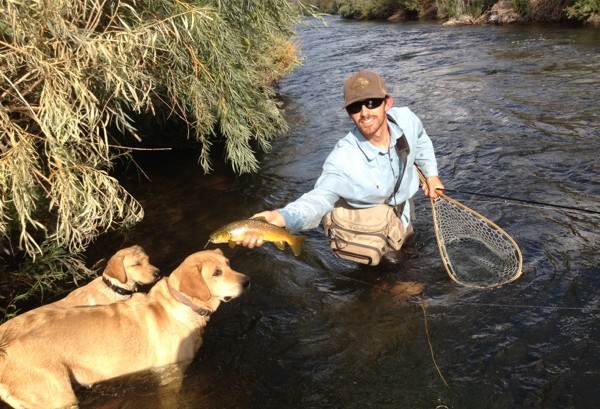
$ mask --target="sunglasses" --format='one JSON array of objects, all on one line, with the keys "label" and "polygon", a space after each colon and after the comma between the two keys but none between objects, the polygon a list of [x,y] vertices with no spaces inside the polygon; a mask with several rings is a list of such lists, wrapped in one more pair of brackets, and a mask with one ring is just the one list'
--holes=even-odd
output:
[{"label": "sunglasses", "polygon": [[347,112],[350,114],[354,114],[358,113],[362,110],[362,106],[364,106],[371,110],[379,107],[384,102],[385,98],[371,98],[362,101],[358,101],[351,104],[346,107]]}]

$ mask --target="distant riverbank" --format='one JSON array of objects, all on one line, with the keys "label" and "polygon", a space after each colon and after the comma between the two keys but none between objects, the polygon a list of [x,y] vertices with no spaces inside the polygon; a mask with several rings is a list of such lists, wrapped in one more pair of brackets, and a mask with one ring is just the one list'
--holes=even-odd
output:
[{"label": "distant riverbank", "polygon": [[403,20],[443,20],[445,25],[486,24],[498,24],[554,22],[567,22],[600,28],[600,0],[371,0],[360,2],[348,0],[308,0],[319,12],[338,15],[345,19],[402,21]]}]

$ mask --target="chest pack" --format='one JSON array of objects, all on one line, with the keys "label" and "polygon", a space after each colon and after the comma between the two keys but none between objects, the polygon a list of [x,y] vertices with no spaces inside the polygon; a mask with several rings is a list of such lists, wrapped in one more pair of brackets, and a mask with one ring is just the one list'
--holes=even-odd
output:
[{"label": "chest pack", "polygon": [[[341,258],[368,265],[378,265],[384,253],[399,250],[402,246],[408,234],[405,227],[400,218],[404,208],[405,203],[395,206],[389,204],[396,194],[407,166],[407,159],[409,152],[409,148],[406,138],[403,134],[397,141],[395,147],[402,164],[402,168],[391,196],[383,203],[367,208],[355,208],[348,204],[346,200],[340,199],[335,205],[333,210],[325,215],[322,220],[325,235],[329,238],[329,245],[335,255]],[[395,122],[388,116],[389,121]]]}]

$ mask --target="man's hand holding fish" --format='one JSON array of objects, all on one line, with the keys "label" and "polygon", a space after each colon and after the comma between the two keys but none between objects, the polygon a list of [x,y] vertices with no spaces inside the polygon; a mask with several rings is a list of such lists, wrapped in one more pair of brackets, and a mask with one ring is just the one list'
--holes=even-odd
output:
[{"label": "man's hand holding fish", "polygon": [[250,248],[261,245],[268,241],[273,243],[281,250],[285,249],[286,244],[291,248],[295,256],[299,256],[305,236],[293,235],[282,226],[278,226],[277,223],[285,225],[283,217],[276,211],[267,211],[258,214],[249,219],[235,221],[224,226],[216,230],[210,234],[209,242],[216,243],[228,243],[232,248],[238,245],[243,245]]},{"label": "man's hand holding fish", "polygon": [[[276,210],[270,211],[264,211],[256,214],[251,217],[251,219],[262,218],[266,221],[279,227],[285,227],[285,220],[281,214],[281,213]],[[238,245],[242,245],[251,248],[263,246],[264,242],[263,235],[259,234],[254,234],[250,232],[244,236],[243,240],[237,242]]]}]

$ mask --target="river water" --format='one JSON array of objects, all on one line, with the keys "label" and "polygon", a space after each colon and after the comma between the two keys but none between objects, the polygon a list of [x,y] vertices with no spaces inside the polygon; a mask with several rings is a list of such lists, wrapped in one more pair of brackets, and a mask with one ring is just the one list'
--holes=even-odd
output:
[{"label": "river water", "polygon": [[[142,376],[82,392],[82,408],[233,408],[240,409],[319,408],[352,409],[375,408],[597,408],[600,391],[600,306],[600,215],[462,194],[450,195],[496,222],[520,244],[524,259],[523,277],[494,291],[461,287],[449,279],[438,254],[429,202],[418,192],[416,231],[400,262],[372,268],[344,262],[331,256],[320,230],[306,231],[306,244],[299,258],[268,243],[259,249],[231,248],[220,245],[234,268],[252,277],[252,286],[244,296],[221,306],[211,319],[204,337],[205,343],[187,371],[180,393],[158,389]],[[109,257],[118,245],[141,244],[166,274],[189,254],[203,248],[211,231],[226,223],[291,201],[313,186],[328,151],[352,126],[341,106],[343,79],[356,70],[371,69],[382,73],[398,106],[408,105],[421,118],[436,148],[441,178],[449,188],[600,211],[600,108],[600,30],[559,26],[471,26],[447,28],[437,23],[393,23],[348,21],[325,16],[326,25],[309,19],[296,30],[305,63],[279,84],[291,132],[274,142],[272,153],[264,156],[261,172],[254,176],[203,175],[194,156],[173,152],[147,153],[137,159],[151,181],[130,176],[124,183],[145,207],[146,217],[123,241],[98,248],[99,255]],[[423,304],[415,297],[401,301],[386,289],[401,281],[416,281],[424,285]]]}]

